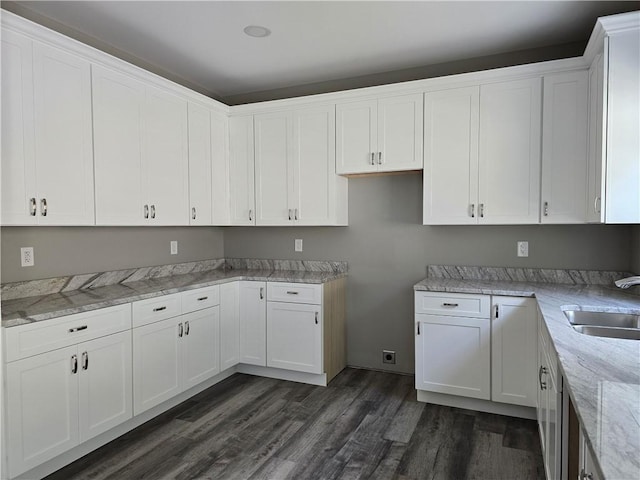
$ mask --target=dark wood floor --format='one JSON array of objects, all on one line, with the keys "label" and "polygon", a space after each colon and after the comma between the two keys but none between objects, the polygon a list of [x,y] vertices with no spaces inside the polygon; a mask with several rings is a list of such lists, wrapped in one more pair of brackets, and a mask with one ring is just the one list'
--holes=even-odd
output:
[{"label": "dark wood floor", "polygon": [[237,374],[48,477],[49,480],[94,479],[305,479],[506,479],[545,479],[536,424],[532,421],[418,403],[412,377],[357,369],[346,369],[326,388]]}]

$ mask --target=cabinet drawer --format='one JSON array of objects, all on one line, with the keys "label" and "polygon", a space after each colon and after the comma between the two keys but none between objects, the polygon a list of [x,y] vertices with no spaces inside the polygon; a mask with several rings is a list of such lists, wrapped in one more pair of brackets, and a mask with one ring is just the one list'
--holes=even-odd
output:
[{"label": "cabinet drawer", "polygon": [[8,362],[65,347],[111,334],[126,330],[131,329],[131,303],[75,314],[41,322],[5,329],[6,344],[6,358]]},{"label": "cabinet drawer", "polygon": [[490,318],[490,296],[484,295],[460,294],[453,293],[415,292],[415,313],[465,317]]},{"label": "cabinet drawer", "polygon": [[299,303],[320,305],[322,302],[322,284],[289,283],[277,282],[267,283],[267,300],[292,303]]},{"label": "cabinet drawer", "polygon": [[218,305],[220,304],[219,295],[219,286],[215,286],[207,287],[185,292],[182,293],[182,313],[188,313]]},{"label": "cabinet drawer", "polygon": [[181,293],[166,295],[136,302],[133,303],[133,328],[176,316],[181,314]]}]

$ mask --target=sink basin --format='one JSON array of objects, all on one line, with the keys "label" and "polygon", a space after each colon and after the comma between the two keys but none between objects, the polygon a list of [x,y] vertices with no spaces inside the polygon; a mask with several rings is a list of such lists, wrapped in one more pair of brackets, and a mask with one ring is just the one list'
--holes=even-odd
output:
[{"label": "sink basin", "polygon": [[625,339],[640,340],[640,315],[623,313],[607,312],[598,312],[573,310],[563,312],[576,331],[585,335]]}]

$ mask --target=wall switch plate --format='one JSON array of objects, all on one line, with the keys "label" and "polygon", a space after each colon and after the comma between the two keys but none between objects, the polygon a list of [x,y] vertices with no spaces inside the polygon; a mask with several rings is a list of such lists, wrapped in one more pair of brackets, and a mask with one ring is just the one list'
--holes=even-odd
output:
[{"label": "wall switch plate", "polygon": [[303,250],[303,240],[301,239],[295,239],[295,252],[302,252]]},{"label": "wall switch plate", "polygon": [[517,256],[520,257],[528,257],[529,255],[529,250],[528,241],[518,241],[517,244]]},{"label": "wall switch plate", "polygon": [[34,266],[34,251],[33,247],[22,247],[21,250],[21,266],[24,267]]},{"label": "wall switch plate", "polygon": [[170,244],[170,251],[171,255],[177,255],[178,251],[178,242],[176,241],[171,241]]},{"label": "wall switch plate", "polygon": [[396,352],[394,351],[387,350],[383,350],[383,363],[390,364],[395,364],[396,362]]}]

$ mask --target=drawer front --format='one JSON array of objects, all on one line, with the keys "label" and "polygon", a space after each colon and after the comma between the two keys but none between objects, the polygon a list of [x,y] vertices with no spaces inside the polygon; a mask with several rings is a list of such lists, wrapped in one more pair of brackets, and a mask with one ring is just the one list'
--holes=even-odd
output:
[{"label": "drawer front", "polygon": [[214,286],[188,291],[182,293],[182,312],[183,314],[219,305],[220,301],[219,290],[219,286]]},{"label": "drawer front", "polygon": [[131,304],[125,304],[66,316],[22,326],[12,327],[5,330],[6,344],[6,358],[8,362],[76,344],[111,334],[131,329],[132,323]]},{"label": "drawer front", "polygon": [[316,284],[292,283],[276,282],[267,282],[267,300],[270,301],[311,304],[320,305],[322,302],[322,284]]},{"label": "drawer front", "polygon": [[486,295],[459,294],[453,293],[420,292],[415,292],[415,314],[432,314],[450,316],[485,318],[490,318],[490,296]]},{"label": "drawer front", "polygon": [[136,302],[133,303],[133,328],[180,315],[181,313],[181,293],[166,295]]}]

